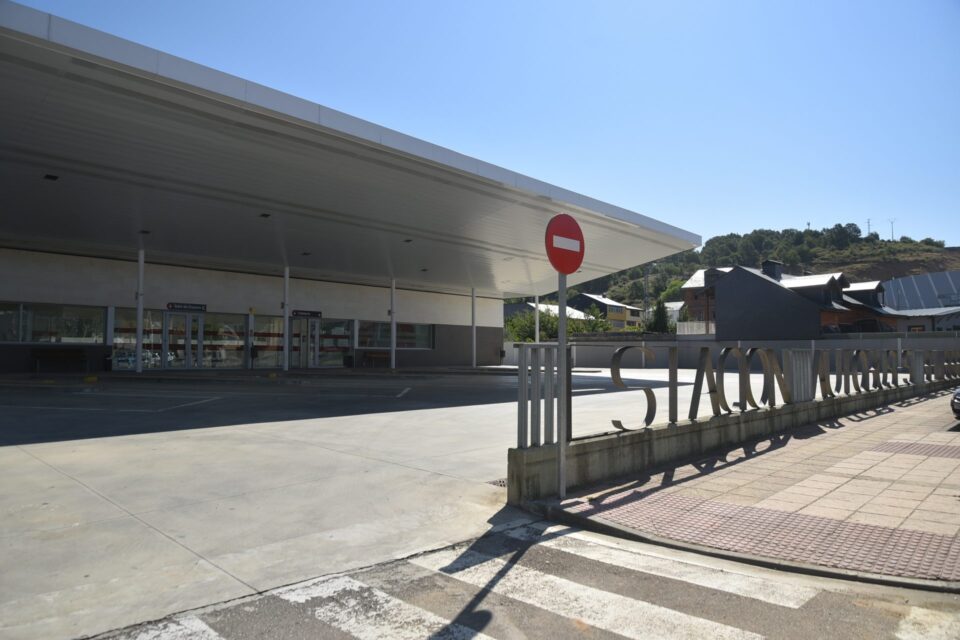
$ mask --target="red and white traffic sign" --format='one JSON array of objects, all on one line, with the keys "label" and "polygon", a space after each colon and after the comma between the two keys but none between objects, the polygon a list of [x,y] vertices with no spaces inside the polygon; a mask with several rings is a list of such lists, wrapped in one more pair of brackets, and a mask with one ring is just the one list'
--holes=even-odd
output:
[{"label": "red and white traffic sign", "polygon": [[547,255],[552,266],[560,273],[568,275],[577,271],[583,262],[585,248],[583,234],[579,225],[573,217],[567,214],[558,214],[550,220],[546,228],[545,242]]}]

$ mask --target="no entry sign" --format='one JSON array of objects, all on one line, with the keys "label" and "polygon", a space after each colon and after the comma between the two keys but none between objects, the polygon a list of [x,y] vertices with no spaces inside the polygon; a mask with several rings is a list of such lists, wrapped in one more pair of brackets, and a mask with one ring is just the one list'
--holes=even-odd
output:
[{"label": "no entry sign", "polygon": [[579,225],[573,217],[567,214],[558,214],[550,220],[546,228],[545,242],[547,255],[551,264],[559,273],[567,275],[574,273],[582,264],[585,249],[583,233]]}]

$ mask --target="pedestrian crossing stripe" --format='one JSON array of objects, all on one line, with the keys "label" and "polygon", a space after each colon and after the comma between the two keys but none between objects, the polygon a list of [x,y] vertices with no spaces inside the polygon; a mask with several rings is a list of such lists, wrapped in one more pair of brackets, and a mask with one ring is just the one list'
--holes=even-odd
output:
[{"label": "pedestrian crossing stripe", "polygon": [[221,636],[195,615],[191,615],[165,621],[153,626],[140,630],[132,640],[223,640]]},{"label": "pedestrian crossing stripe", "polygon": [[631,551],[613,543],[605,543],[582,535],[567,527],[535,524],[503,532],[508,537],[576,555],[583,558],[644,573],[683,581],[687,583],[733,594],[788,608],[800,608],[821,591],[814,588],[776,582],[763,578],[710,567],[698,563],[672,559]]},{"label": "pedestrian crossing stripe", "polygon": [[560,616],[579,620],[594,627],[632,638],[648,640],[701,640],[706,637],[715,640],[751,640],[763,637],[754,633],[653,604],[598,589],[470,550],[449,549],[409,559],[412,564],[444,574],[464,582],[539,608]]},{"label": "pedestrian crossing stripe", "polygon": [[338,576],[309,584],[302,588],[285,590],[275,593],[278,597],[294,603],[300,603],[315,599],[320,599],[314,610],[314,616],[322,622],[352,635],[360,640],[379,640],[386,637],[395,640],[416,640],[426,637],[438,640],[494,640],[488,636],[465,626],[454,623],[423,609],[406,603],[380,590],[347,576]]}]

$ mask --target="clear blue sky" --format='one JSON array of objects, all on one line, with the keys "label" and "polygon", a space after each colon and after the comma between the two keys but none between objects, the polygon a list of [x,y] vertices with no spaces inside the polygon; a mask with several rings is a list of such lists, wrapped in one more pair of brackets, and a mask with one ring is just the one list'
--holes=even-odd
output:
[{"label": "clear blue sky", "polygon": [[705,237],[757,228],[820,227],[851,222],[889,238],[892,217],[895,236],[932,237],[960,246],[960,0],[776,0],[705,2],[424,0],[246,1],[27,0],[23,3],[320,103],[534,177],[676,224]]}]

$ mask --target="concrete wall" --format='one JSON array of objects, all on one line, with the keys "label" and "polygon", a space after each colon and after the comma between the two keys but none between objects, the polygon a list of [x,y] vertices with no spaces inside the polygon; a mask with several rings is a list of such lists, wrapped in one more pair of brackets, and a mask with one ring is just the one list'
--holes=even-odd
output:
[{"label": "concrete wall", "polygon": [[[0,301],[134,307],[137,278],[137,262],[6,249],[0,249]],[[282,315],[282,277],[278,277],[151,264],[148,255],[145,267],[145,309],[164,309],[169,302],[206,304],[209,312]],[[290,304],[292,309],[318,310],[330,318],[388,321],[389,288],[290,278]],[[469,295],[455,295],[400,289],[397,293],[397,319],[401,322],[458,325],[471,325],[471,305]],[[477,325],[485,327],[503,327],[502,299],[477,298]]]},{"label": "concrete wall", "polygon": [[[747,443],[769,437],[788,429],[875,408],[925,394],[957,386],[958,381],[954,378],[815,401],[805,402],[714,417],[704,421],[684,421],[675,425],[662,425],[643,430],[599,436],[571,442],[567,449],[568,488],[575,488],[668,465],[691,461]],[[521,449],[510,449],[508,453],[508,502],[515,505],[557,495],[557,444]]]}]

